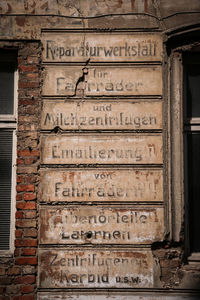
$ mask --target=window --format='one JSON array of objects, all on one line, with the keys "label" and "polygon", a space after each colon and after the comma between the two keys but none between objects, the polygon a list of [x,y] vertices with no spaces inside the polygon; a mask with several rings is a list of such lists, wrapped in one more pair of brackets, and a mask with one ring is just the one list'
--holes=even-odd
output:
[{"label": "window", "polygon": [[185,186],[185,199],[187,210],[187,216],[188,222],[186,223],[188,228],[188,236],[189,252],[194,258],[195,253],[200,253],[200,178],[200,53],[191,52],[183,54],[183,121],[184,143],[184,164]]},{"label": "window", "polygon": [[14,241],[13,235],[14,231],[14,215],[15,181],[15,168],[14,170],[16,151],[16,86],[17,79],[16,62],[16,53],[12,51],[0,50],[0,254],[8,253],[12,251],[14,247],[13,243]]},{"label": "window", "polygon": [[169,182],[170,191],[169,195],[171,196],[170,200],[169,215],[172,210],[171,230],[173,240],[179,242],[183,237],[185,242],[185,254],[190,263],[200,262],[200,241],[199,237],[200,231],[200,219],[199,215],[200,207],[200,120],[200,50],[196,45],[192,44],[185,47],[186,51],[182,51],[180,44],[171,53],[169,66],[170,78],[169,84],[170,88],[170,100],[169,104],[170,112],[169,132],[170,136],[169,157],[170,161],[169,170],[171,170],[171,179]]}]

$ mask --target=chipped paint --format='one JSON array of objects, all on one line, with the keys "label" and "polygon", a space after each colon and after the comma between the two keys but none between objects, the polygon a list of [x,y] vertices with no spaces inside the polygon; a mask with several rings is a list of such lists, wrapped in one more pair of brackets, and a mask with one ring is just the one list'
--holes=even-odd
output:
[{"label": "chipped paint", "polygon": [[74,96],[76,93],[77,84],[84,74],[83,84],[84,94],[86,96],[100,96],[104,95],[109,96],[121,95],[128,96],[146,96],[155,95],[159,96],[162,95],[162,68],[159,66],[147,66],[143,67],[135,66],[130,66],[116,67],[112,66],[108,67],[102,66],[83,68],[85,67],[67,66],[46,66],[46,69],[43,87],[43,96]]},{"label": "chipped paint", "polygon": [[41,120],[41,128],[45,130],[52,130],[57,126],[64,130],[137,130],[162,129],[162,103],[154,101],[149,102],[141,101],[131,101],[123,100],[122,102],[116,101],[88,101],[58,101],[47,100],[43,102],[43,106]]},{"label": "chipped paint", "polygon": [[139,287],[148,288],[153,286],[153,258],[150,250],[135,249],[119,250],[113,249],[112,251],[103,249],[101,250],[91,250],[85,249],[79,250],[75,249],[71,250],[49,250],[39,249],[39,287],[44,288],[62,288],[101,287],[108,288],[113,287],[118,288],[122,287],[131,288],[135,288]]},{"label": "chipped paint", "polygon": [[41,139],[41,149],[42,147],[41,160],[42,164],[162,164],[162,135],[121,135],[104,135],[78,135],[77,136],[71,135],[43,135]]},{"label": "chipped paint", "polygon": [[40,189],[39,194],[40,202],[120,202],[157,202],[163,200],[163,177],[162,170],[154,169],[149,170],[147,169],[141,170],[129,169],[125,170],[107,169],[99,169],[93,170],[89,169],[79,170],[73,169],[69,170],[67,169],[63,170],[57,169],[58,170],[49,169],[40,171]]},{"label": "chipped paint", "polygon": [[43,54],[43,62],[85,62],[89,60],[92,62],[146,62],[144,61],[157,62],[162,61],[162,39],[160,34],[133,34],[106,33],[100,33],[74,32],[73,34],[70,32],[48,32],[43,32],[42,39],[44,47]]},{"label": "chipped paint", "polygon": [[52,244],[54,245],[68,244],[150,244],[155,241],[163,240],[164,236],[164,216],[162,207],[145,207],[141,208],[131,207],[122,208],[118,207],[110,207],[108,208],[100,205],[95,207],[84,206],[80,207],[71,207],[67,208],[56,207],[52,208],[42,207],[40,209],[40,244]]}]

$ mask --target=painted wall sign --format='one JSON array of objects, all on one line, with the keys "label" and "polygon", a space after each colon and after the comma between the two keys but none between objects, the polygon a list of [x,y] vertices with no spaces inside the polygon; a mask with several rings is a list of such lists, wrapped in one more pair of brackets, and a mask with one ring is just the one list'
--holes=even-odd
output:
[{"label": "painted wall sign", "polygon": [[62,170],[45,169],[40,171],[40,186],[39,197],[41,202],[97,202],[95,201],[103,202],[134,202],[132,201],[141,202],[157,202],[163,200],[163,177],[162,170],[156,169],[137,169],[139,170],[131,169],[122,170],[110,169],[97,169],[93,170],[91,169],[77,170],[76,169],[70,170],[68,169]]},{"label": "painted wall sign", "polygon": [[139,96],[162,95],[162,70],[161,66],[125,66],[121,67],[111,66],[100,66],[83,68],[79,66],[46,66],[46,70],[43,87],[43,96],[74,96],[78,87],[78,84],[81,83],[85,96],[113,96],[117,95],[128,96],[134,95]]},{"label": "painted wall sign", "polygon": [[74,136],[70,135],[46,135],[41,137],[41,160],[42,164],[148,164],[158,164],[162,163],[162,135],[124,135],[98,135],[94,136],[88,135],[87,136],[81,135]]},{"label": "painted wall sign", "polygon": [[39,288],[92,288],[96,287],[113,288],[111,287],[120,288],[149,288],[153,286],[154,281],[153,276],[154,262],[151,252],[147,250],[132,249],[120,250],[93,250],[85,249],[79,250],[75,249],[71,250],[49,250],[39,249]]},{"label": "painted wall sign", "polygon": [[159,207],[148,207],[142,208],[128,207],[124,208],[116,207],[107,207],[99,206],[92,207],[86,206],[65,208],[61,207],[47,208],[46,206],[40,208],[40,244],[89,244],[87,243],[95,244],[150,244],[155,241],[161,241],[164,237],[163,212],[163,208]]},{"label": "painted wall sign", "polygon": [[120,102],[115,101],[111,102],[105,101],[98,102],[94,101],[58,101],[47,100],[43,102],[43,107],[41,121],[41,127],[45,130],[51,130],[57,126],[58,126],[64,130],[117,130],[162,129],[162,103],[157,101],[153,102],[142,101],[138,102],[134,101],[128,101],[124,100]]},{"label": "painted wall sign", "polygon": [[84,32],[80,33],[76,32],[70,33],[72,32],[44,32],[42,36],[43,46],[44,44],[43,59],[44,62],[84,62],[90,60],[90,62],[133,62],[156,61],[162,61],[162,40],[161,35],[155,34],[135,34],[111,33],[113,32],[105,33],[88,33]]}]

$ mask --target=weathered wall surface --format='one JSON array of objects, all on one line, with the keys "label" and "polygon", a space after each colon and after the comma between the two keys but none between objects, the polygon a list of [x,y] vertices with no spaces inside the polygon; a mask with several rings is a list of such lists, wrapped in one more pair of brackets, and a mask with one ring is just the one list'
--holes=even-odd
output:
[{"label": "weathered wall surface", "polygon": [[90,299],[163,300],[199,299],[200,270],[198,265],[185,265],[182,234],[176,244],[172,239],[172,220],[169,183],[170,179],[167,142],[170,133],[168,125],[169,102],[167,84],[167,56],[165,44],[174,34],[197,27],[200,15],[200,1],[118,0],[41,0],[1,0],[0,5],[0,48],[18,49],[19,82],[18,86],[17,181],[15,244],[15,253],[7,257],[0,257],[0,300],[43,300]]},{"label": "weathered wall surface", "polygon": [[40,63],[41,49],[39,43],[33,41],[30,43],[13,42],[9,43],[1,42],[1,47],[12,47],[18,50],[18,68],[19,72],[18,91],[18,120],[17,143],[17,184],[16,189],[17,193],[16,197],[15,246],[14,254],[7,257],[0,257],[0,299],[19,299],[24,295],[22,299],[34,299],[34,291],[36,287],[37,261],[37,247],[38,243],[37,236],[37,200],[38,174],[39,159],[40,155],[39,146],[40,87]]},{"label": "weathered wall surface", "polygon": [[2,0],[0,4],[1,21],[1,38],[21,38],[40,39],[41,32],[41,28],[100,28],[104,29],[117,28],[131,28],[155,30],[171,30],[192,25],[198,23],[199,17],[199,0],[194,0],[188,2],[187,0],[174,2],[165,0],[164,1],[156,0],[128,0],[124,1],[118,0],[79,0],[73,1],[69,0],[65,1],[59,0],[58,1],[48,0],[37,1],[31,0]]}]

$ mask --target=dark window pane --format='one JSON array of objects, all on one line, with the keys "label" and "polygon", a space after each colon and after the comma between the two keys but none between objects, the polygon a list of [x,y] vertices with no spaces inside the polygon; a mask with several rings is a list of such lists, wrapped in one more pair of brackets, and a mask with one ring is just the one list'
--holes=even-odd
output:
[{"label": "dark window pane", "polygon": [[11,201],[11,194],[12,172],[12,140],[13,132],[11,131],[0,131],[0,250],[8,250],[9,248],[10,230],[10,221]]},{"label": "dark window pane", "polygon": [[13,114],[14,100],[14,74],[15,68],[13,63],[6,64],[0,62],[0,114]]},{"label": "dark window pane", "polygon": [[191,252],[200,252],[200,219],[199,215],[200,209],[200,154],[199,156],[200,150],[200,133],[191,133],[187,135],[188,160],[188,186],[189,216],[190,238],[190,242]]},{"label": "dark window pane", "polygon": [[194,117],[200,117],[200,65],[196,65],[191,66],[188,66],[187,69],[187,117],[191,118]]},{"label": "dark window pane", "polygon": [[195,117],[200,117],[200,55],[196,53],[188,55],[185,55],[184,61],[185,65],[184,70],[184,87],[185,93],[184,93],[186,105],[186,117],[190,118]]}]

